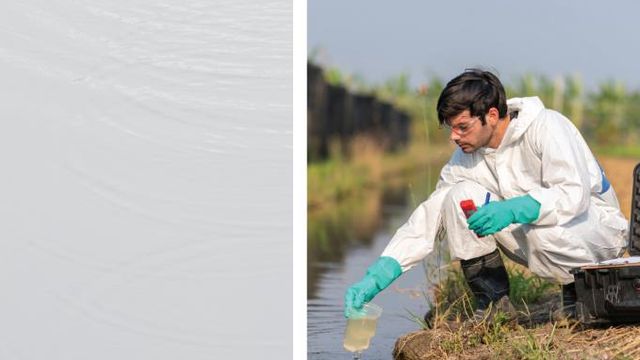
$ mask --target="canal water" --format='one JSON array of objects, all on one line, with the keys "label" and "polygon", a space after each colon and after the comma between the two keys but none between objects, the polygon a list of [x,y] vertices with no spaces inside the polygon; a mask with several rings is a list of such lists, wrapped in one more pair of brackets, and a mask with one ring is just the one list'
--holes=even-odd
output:
[{"label": "canal water", "polygon": [[121,359],[287,359],[292,352],[291,203],[293,176],[291,2],[279,0],[254,1],[160,0],[25,0],[0,3],[0,77],[1,81],[0,182],[0,279],[0,360]]},{"label": "canal water", "polygon": [[[343,296],[348,287],[362,278],[368,266],[378,258],[397,228],[405,222],[415,207],[433,190],[437,177],[437,171],[429,171],[399,185],[387,186],[381,191],[366,194],[322,215],[309,215],[308,252],[308,359],[352,359],[352,354],[344,349],[342,345],[346,321],[343,315]],[[386,289],[375,297],[373,302],[383,307],[383,314],[378,322],[376,336],[371,340],[370,347],[363,354],[363,359],[390,359],[396,339],[403,334],[422,328],[415,317],[422,318],[429,308],[428,301],[429,291],[441,272],[435,269],[443,266],[442,257],[446,244],[441,244],[425,261],[404,274]]]}]

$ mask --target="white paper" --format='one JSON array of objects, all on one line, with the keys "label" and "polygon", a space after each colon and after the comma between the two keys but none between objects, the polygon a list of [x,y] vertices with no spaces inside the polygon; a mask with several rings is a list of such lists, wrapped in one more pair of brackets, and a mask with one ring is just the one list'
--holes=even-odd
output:
[{"label": "white paper", "polygon": [[631,264],[635,264],[640,263],[640,256],[630,256],[632,257],[619,258],[603,261],[598,263],[598,265],[612,265]]}]

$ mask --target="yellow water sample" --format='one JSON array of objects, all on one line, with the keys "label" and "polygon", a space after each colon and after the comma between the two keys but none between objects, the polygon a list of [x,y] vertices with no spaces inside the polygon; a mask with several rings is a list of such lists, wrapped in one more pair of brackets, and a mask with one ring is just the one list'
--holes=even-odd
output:
[{"label": "yellow water sample", "polygon": [[377,319],[375,318],[365,318],[349,319],[348,318],[343,345],[346,350],[352,352],[357,352],[365,350],[369,347],[370,339],[375,335]]}]

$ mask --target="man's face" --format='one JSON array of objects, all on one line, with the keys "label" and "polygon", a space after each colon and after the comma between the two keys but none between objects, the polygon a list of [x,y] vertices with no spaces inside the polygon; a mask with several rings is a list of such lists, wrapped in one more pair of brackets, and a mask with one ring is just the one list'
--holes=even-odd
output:
[{"label": "man's face", "polygon": [[[479,117],[471,117],[469,110],[466,110],[451,119],[446,127],[450,129],[450,140],[456,143],[464,153],[471,153],[482,147],[487,146],[491,138],[492,138],[495,127],[490,120],[484,126]],[[489,120],[490,116],[486,116],[487,120]]]}]

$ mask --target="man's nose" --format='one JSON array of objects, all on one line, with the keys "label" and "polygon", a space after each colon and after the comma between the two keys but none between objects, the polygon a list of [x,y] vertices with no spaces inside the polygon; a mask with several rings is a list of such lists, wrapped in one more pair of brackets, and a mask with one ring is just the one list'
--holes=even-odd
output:
[{"label": "man's nose", "polygon": [[460,139],[460,137],[455,131],[451,130],[450,131],[450,136],[449,136],[451,141],[455,141]]}]

